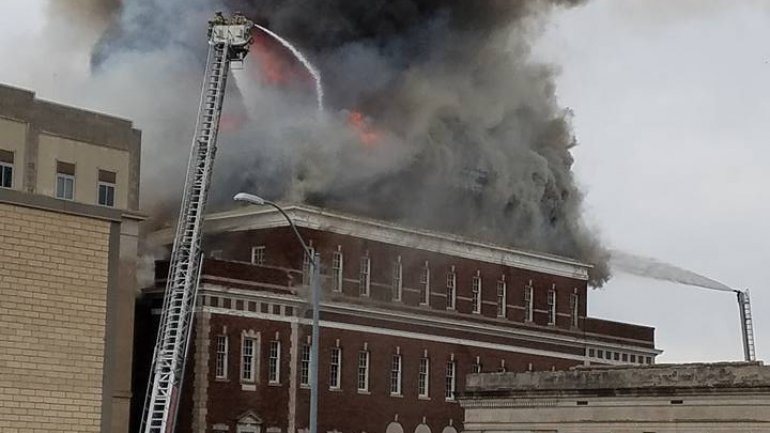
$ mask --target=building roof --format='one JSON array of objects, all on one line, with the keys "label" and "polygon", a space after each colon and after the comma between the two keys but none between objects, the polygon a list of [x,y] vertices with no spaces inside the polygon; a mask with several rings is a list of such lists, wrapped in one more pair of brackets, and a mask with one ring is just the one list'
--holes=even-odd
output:
[{"label": "building roof", "polygon": [[[457,235],[407,226],[402,224],[373,219],[308,205],[288,204],[282,206],[298,227],[347,235],[379,242],[491,263],[584,280],[588,280],[588,270],[593,266],[573,259],[544,253],[534,252],[491,243],[477,241]],[[288,226],[287,221],[278,211],[271,207],[244,206],[227,211],[206,215],[206,233],[213,233],[254,230]],[[158,232],[151,236],[158,244],[170,244],[173,237],[173,231],[169,228]]]},{"label": "building roof", "polygon": [[465,397],[471,399],[479,398],[552,397],[559,395],[579,395],[601,397],[628,394],[675,394],[697,391],[721,389],[760,389],[770,392],[770,367],[765,366],[760,362],[725,362],[721,363],[661,364],[639,366],[602,366],[578,367],[565,371],[557,371],[487,374],[472,374],[467,377]]}]

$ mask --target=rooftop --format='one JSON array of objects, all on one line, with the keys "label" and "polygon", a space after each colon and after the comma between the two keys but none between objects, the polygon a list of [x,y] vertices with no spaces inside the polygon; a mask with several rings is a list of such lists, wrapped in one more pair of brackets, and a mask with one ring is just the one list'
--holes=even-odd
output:
[{"label": "rooftop", "polygon": [[762,362],[725,362],[721,363],[661,364],[639,366],[583,366],[564,371],[476,374],[468,375],[465,397],[469,399],[487,397],[552,397],[556,395],[583,395],[598,397],[626,394],[668,394],[706,390],[710,392],[716,389],[755,389],[770,392],[770,367],[764,366]]},{"label": "rooftop", "polygon": [[[364,239],[492,263],[584,280],[588,280],[588,270],[593,266],[570,258],[513,248],[497,244],[477,241],[458,235],[411,227],[397,223],[373,219],[307,205],[287,204],[282,206],[298,227],[358,237]],[[209,214],[206,218],[206,233],[213,233],[254,230],[288,226],[286,220],[272,207],[243,206],[224,212]],[[170,244],[174,236],[171,227],[152,234],[152,240],[158,244]]]}]

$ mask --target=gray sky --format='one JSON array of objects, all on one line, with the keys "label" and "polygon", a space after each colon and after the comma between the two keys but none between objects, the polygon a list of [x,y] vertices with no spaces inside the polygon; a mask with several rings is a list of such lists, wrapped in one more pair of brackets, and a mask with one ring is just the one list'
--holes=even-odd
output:
[{"label": "gray sky", "polygon": [[[770,173],[764,167],[770,158],[770,41],[770,2],[694,0],[593,0],[581,7],[556,13],[534,50],[535,55],[560,67],[557,91],[562,104],[574,110],[574,125],[581,145],[575,149],[577,177],[586,194],[586,217],[610,246],[637,254],[655,257],[709,276],[734,287],[751,289],[759,358],[766,358],[770,352],[770,277],[770,232],[765,225],[770,215]],[[599,317],[656,326],[658,347],[666,351],[660,361],[736,360],[742,357],[737,307],[733,295],[620,275],[603,288],[590,293],[589,313]],[[4,59],[0,81],[38,91],[41,97],[68,101],[61,76],[82,67],[82,58],[64,65],[41,56],[33,41],[43,35],[43,0],[3,0],[0,4],[0,54]],[[109,101],[100,101],[94,109],[109,107]]]}]

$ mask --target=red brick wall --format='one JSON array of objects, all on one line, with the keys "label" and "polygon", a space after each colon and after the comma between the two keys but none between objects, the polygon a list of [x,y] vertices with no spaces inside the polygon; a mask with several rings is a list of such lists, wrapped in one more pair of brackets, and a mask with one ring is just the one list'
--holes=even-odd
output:
[{"label": "red brick wall", "polygon": [[[431,270],[431,309],[446,311],[446,273],[454,265],[457,279],[457,312],[471,314],[471,290],[473,278],[479,270],[482,280],[482,316],[496,318],[496,283],[504,274],[507,285],[508,306],[506,313],[507,319],[521,323],[524,318],[524,288],[531,279],[535,290],[534,303],[534,323],[540,325],[547,325],[547,292],[554,284],[557,291],[557,326],[564,329],[570,329],[570,294],[576,292],[579,296],[579,316],[586,316],[587,281],[508,267],[502,265],[477,261],[326,232],[304,229],[299,229],[304,238],[314,246],[321,255],[322,273],[329,275],[333,253],[340,246],[344,256],[343,270],[344,278],[350,280],[343,283],[343,294],[359,297],[359,259],[366,254],[371,258],[371,298],[375,300],[391,300],[391,265],[399,255],[402,261],[404,294],[402,304],[419,306],[419,281],[421,268],[427,259]],[[251,246],[266,245],[266,267],[280,268],[292,275],[293,279],[301,281],[302,251],[294,235],[288,227],[232,233],[223,233],[207,239],[206,246],[208,251],[223,250],[225,259],[247,262],[251,260]],[[275,283],[283,283],[285,279],[276,279]]]}]

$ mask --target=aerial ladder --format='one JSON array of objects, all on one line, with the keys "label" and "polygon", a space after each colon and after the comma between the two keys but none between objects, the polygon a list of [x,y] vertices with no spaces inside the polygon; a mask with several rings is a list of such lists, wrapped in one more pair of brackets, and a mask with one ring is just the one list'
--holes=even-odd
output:
[{"label": "aerial ladder", "polygon": [[748,290],[743,291],[739,290],[733,290],[737,295],[741,323],[741,327],[745,361],[755,361],[756,359],[753,326],[753,322],[750,299]]},{"label": "aerial ladder", "polygon": [[227,18],[218,12],[208,27],[209,47],[198,116],[187,170],[181,207],[175,234],[161,316],[140,429],[142,433],[173,433],[182,386],[185,363],[190,344],[193,317],[201,268],[201,243],[203,220],[215,157],[217,136],[230,66],[243,61],[249,50],[253,23],[239,13]]}]

